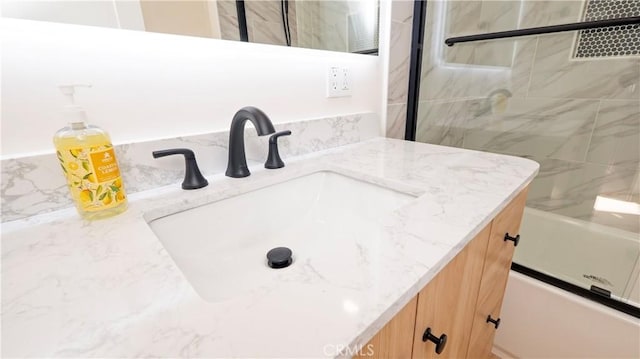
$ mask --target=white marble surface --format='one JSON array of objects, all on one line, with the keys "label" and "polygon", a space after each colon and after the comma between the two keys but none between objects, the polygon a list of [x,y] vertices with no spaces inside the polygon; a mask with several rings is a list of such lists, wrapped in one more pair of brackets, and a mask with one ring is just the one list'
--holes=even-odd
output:
[{"label": "white marble surface", "polygon": [[[158,159],[154,159],[150,154],[155,150],[174,148],[189,148],[194,151],[201,171],[206,175],[224,173],[227,164],[229,131],[219,132],[118,145],[115,148],[126,191],[129,195],[180,181],[184,176],[184,160],[180,155]],[[73,205],[59,162],[53,151],[48,154],[0,160],[2,176],[0,189],[1,199],[2,222],[10,221],[57,210]],[[292,130],[292,135],[279,139],[279,150],[283,159],[373,138],[380,134],[377,115],[372,113],[360,113],[333,117],[304,120],[273,125],[277,131]],[[265,162],[268,151],[268,136],[259,137],[254,129],[247,125],[245,131],[246,156],[249,161]]]},{"label": "white marble surface", "polygon": [[[538,164],[525,159],[440,146],[379,138],[289,159],[285,168],[277,170],[252,168],[253,174],[245,179],[232,179],[219,175],[209,178],[210,186],[196,191],[183,191],[175,184],[132,195],[128,212],[114,218],[93,222],[84,222],[70,209],[2,224],[2,357],[332,357],[348,353],[337,349],[364,344],[391,318],[513,198],[537,174]],[[144,220],[225,198],[321,170],[329,170],[358,179],[419,196],[378,224],[378,239],[353,237],[332,251],[300,261],[279,273],[282,279],[278,286],[262,287],[257,282],[254,293],[229,300],[209,303],[196,293]]]}]

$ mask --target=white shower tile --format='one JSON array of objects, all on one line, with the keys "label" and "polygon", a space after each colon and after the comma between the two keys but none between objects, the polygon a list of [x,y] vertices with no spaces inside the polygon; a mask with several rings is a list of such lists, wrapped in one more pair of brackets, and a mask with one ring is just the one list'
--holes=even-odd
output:
[{"label": "white shower tile", "polygon": [[313,23],[318,6],[317,2],[304,1],[296,4],[296,19],[298,42],[299,46],[309,48],[313,48]]},{"label": "white shower tile", "polygon": [[324,23],[321,30],[315,29],[312,35],[312,48],[332,51],[347,52],[346,36],[344,26],[339,23]]},{"label": "white shower tile", "polygon": [[[444,3],[445,11],[444,24],[435,24],[444,27],[445,38],[448,37],[460,36],[486,32],[487,30],[481,27],[480,17],[482,6],[482,2],[476,1],[454,1]],[[478,43],[472,43],[470,44],[461,44],[450,47],[439,44],[444,51],[444,58],[446,63],[465,64],[475,64],[475,53]]]},{"label": "white shower tile", "polygon": [[640,161],[640,101],[621,101],[603,100],[598,113],[596,123],[587,156],[587,161],[590,162],[604,164],[614,164],[637,165]]},{"label": "white shower tile", "polygon": [[392,21],[403,23],[411,23],[413,18],[414,2],[409,0],[393,0],[391,10],[391,17]]},{"label": "white shower tile", "polygon": [[598,101],[584,100],[513,98],[508,101],[507,110],[501,114],[487,113],[480,116],[471,123],[464,135],[464,144],[465,148],[517,155],[527,155],[557,159],[580,161],[584,160],[592,131],[598,106]]},{"label": "white shower tile", "polygon": [[247,21],[253,21],[258,20],[270,22],[277,22],[282,24],[281,1],[279,0],[245,0],[244,2],[246,11]]},{"label": "white shower tile", "polygon": [[520,23],[520,28],[525,28],[543,26],[556,25],[580,21],[584,0],[536,0],[534,1],[522,1],[523,5]]},{"label": "white shower tile", "polygon": [[[425,48],[422,66],[420,100],[424,101],[439,100],[451,100],[461,98],[484,98],[496,89],[507,89],[516,96],[526,96],[526,92],[530,79],[531,68],[536,44],[536,38],[526,38],[498,41],[497,46],[504,44],[513,44],[512,50],[504,52],[493,51],[489,58],[495,54],[499,54],[501,60],[497,61],[489,60],[507,66],[489,66],[474,64],[476,57],[475,50],[480,43],[457,44],[451,48],[447,47],[443,42],[446,37],[439,14],[444,10],[444,2],[428,2],[427,15],[427,29],[425,33]],[[454,64],[448,61],[446,51],[459,51],[456,55],[460,61],[467,64]],[[455,10],[461,2],[455,2],[452,6]],[[474,28],[478,25],[478,20],[468,20],[476,24]],[[471,7],[477,6],[477,2],[470,2]],[[466,9],[458,10],[466,14]],[[472,13],[464,16],[472,17]]]},{"label": "white shower tile", "polygon": [[232,16],[237,18],[237,11],[236,4],[235,0],[217,0],[216,2],[218,13],[221,16]]},{"label": "white shower tile", "polygon": [[[479,19],[481,28],[486,32],[492,32],[512,30],[517,28],[521,2],[515,1],[485,1],[480,3],[482,4],[481,15]],[[511,67],[514,56],[515,46],[515,40],[510,38],[505,39],[476,43],[475,58],[474,64],[481,65],[490,66]]]},{"label": "white shower tile", "polygon": [[527,205],[534,208],[571,217],[603,224],[638,233],[639,225],[638,216],[604,212],[594,210],[595,199],[599,196],[629,201],[634,201],[633,193],[636,191],[638,170],[637,168],[623,166],[608,166],[596,164],[547,159],[532,158],[541,164],[540,172],[531,185],[528,197]]},{"label": "white shower tile", "polygon": [[249,37],[253,43],[280,45],[286,46],[284,31],[281,23],[272,22],[260,20],[252,20],[248,30]]},{"label": "white shower tile", "polygon": [[387,110],[387,118],[386,133],[386,137],[398,139],[404,139],[405,135],[406,121],[407,107],[407,103],[401,104],[392,104],[388,105]]},{"label": "white shower tile", "polygon": [[640,99],[640,84],[639,59],[627,58],[600,60],[570,60],[575,35],[571,33],[562,33],[540,37],[536,53],[529,92],[529,96],[538,97],[571,98],[636,99]]},{"label": "white shower tile", "polygon": [[388,103],[392,104],[397,103],[406,103],[408,100],[408,85],[410,66],[410,61],[411,39],[412,28],[411,24],[404,23],[400,23],[393,21],[391,25],[391,33],[389,65],[388,94]]},{"label": "white shower tile", "polygon": [[513,94],[514,97],[528,97],[528,90],[531,79],[531,75],[533,67],[533,61],[536,52],[538,41],[537,37],[526,37],[515,42],[515,52],[510,79],[509,88]]},{"label": "white shower tile", "polygon": [[346,52],[347,50],[347,21],[344,13],[340,13],[333,8],[336,6],[331,6],[331,9],[328,9],[324,6],[329,6],[330,2],[324,3],[324,2],[319,5],[322,12],[325,16],[315,16],[313,21],[312,46],[313,48],[326,50]]},{"label": "white shower tile", "polygon": [[471,105],[474,101],[461,100],[463,101],[439,102],[421,102],[419,106],[417,127],[416,132],[416,141],[449,146],[462,147],[465,127],[470,125],[474,117]]}]

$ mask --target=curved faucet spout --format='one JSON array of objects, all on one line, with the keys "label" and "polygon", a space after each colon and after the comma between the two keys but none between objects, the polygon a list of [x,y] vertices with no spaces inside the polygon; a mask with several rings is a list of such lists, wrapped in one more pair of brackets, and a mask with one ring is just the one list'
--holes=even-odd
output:
[{"label": "curved faucet spout", "polygon": [[230,177],[237,178],[248,177],[250,174],[246,161],[244,141],[244,128],[247,120],[251,121],[255,127],[259,136],[262,136],[274,133],[275,130],[271,121],[266,114],[257,108],[249,106],[241,109],[234,115],[230,128],[229,141],[229,157],[227,169],[225,174]]}]

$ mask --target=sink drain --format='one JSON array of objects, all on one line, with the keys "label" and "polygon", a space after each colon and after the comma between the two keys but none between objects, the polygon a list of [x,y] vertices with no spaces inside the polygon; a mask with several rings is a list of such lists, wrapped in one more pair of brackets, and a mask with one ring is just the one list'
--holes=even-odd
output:
[{"label": "sink drain", "polygon": [[283,247],[277,247],[272,249],[266,254],[268,262],[267,263],[269,267],[276,269],[288,267],[292,262],[292,252],[289,248]]}]

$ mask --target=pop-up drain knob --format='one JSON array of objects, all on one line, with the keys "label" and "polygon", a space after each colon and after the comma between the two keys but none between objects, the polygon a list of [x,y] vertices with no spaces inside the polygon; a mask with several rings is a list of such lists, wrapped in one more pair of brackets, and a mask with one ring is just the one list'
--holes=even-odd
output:
[{"label": "pop-up drain knob", "polygon": [[268,265],[270,267],[276,269],[288,267],[292,262],[292,252],[289,248],[283,247],[277,247],[272,249],[267,253]]}]

